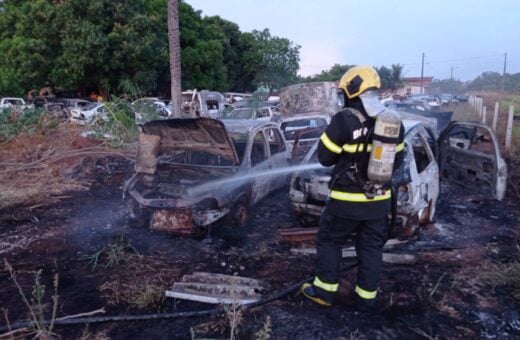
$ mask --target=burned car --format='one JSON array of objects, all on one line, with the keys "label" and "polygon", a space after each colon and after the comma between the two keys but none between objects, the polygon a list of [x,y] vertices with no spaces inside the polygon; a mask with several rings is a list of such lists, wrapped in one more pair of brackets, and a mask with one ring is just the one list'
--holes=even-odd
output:
[{"label": "burned car", "polygon": [[[420,224],[433,222],[440,191],[440,181],[461,186],[494,199],[500,200],[504,197],[507,174],[506,164],[500,153],[496,137],[489,127],[481,124],[468,122],[453,122],[444,129],[439,138],[436,129],[421,121],[403,120],[406,132],[405,137],[404,160],[400,168],[395,171],[392,180],[392,185],[396,194],[397,212],[397,223],[396,234],[401,237],[410,237]],[[332,167],[298,173],[292,178],[290,192],[291,203],[294,211],[305,226],[316,225],[328,195],[328,184]],[[306,156],[303,163],[317,163],[317,142]]]},{"label": "burned car", "polygon": [[132,225],[147,224],[151,229],[180,234],[204,234],[207,228],[219,221],[227,222],[237,225],[243,225],[247,223],[249,208],[272,191],[282,187],[287,183],[287,176],[257,175],[269,170],[288,166],[288,156],[283,135],[276,123],[251,120],[231,120],[221,121],[209,118],[154,120],[143,125],[139,139],[139,145],[134,174],[124,185],[125,195],[129,196],[130,209],[129,218]]},{"label": "burned car", "polygon": [[292,154],[292,161],[295,165],[300,162],[311,147],[319,138],[329,123],[333,115],[340,110],[342,104],[338,95],[338,90],[335,82],[313,82],[290,85],[281,89],[279,101],[280,111],[280,119],[278,120],[281,129],[287,142],[287,146]]}]

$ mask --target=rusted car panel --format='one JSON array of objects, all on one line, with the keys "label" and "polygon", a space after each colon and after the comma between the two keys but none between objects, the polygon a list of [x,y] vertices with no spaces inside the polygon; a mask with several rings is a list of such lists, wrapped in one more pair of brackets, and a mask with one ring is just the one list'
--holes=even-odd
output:
[{"label": "rusted car panel", "polygon": [[397,227],[401,229],[397,231],[401,236],[410,237],[420,224],[432,222],[435,215],[435,209],[440,192],[439,171],[439,167],[437,162],[435,131],[421,123],[406,121],[403,122],[406,130],[404,157],[404,161],[402,165],[394,174],[392,181],[393,186],[396,188],[397,202],[397,213],[400,220]]},{"label": "rusted car panel", "polygon": [[281,89],[279,103],[281,115],[279,121],[280,127],[283,132],[287,142],[287,146],[292,155],[292,164],[299,164],[307,152],[318,139],[330,121],[331,117],[341,108],[340,104],[337,87],[334,82],[315,82],[291,85]]},{"label": "rusted car panel", "polygon": [[447,127],[440,138],[440,152],[441,176],[443,180],[476,191],[481,194],[488,195],[495,199],[500,200],[504,199],[507,182],[507,166],[505,161],[501,155],[499,145],[496,136],[488,126],[479,123],[469,122],[454,122]]},{"label": "rusted car panel", "polygon": [[[220,121],[208,118],[159,120],[147,123],[142,126],[134,175],[124,184],[124,191],[130,198],[132,205],[130,217],[148,216],[145,222],[153,229],[180,234],[196,234],[204,231],[203,227],[210,225],[228,215],[242,223],[247,216],[246,209],[260,200],[270,192],[283,186],[285,182],[284,176],[253,176],[258,172],[288,165],[288,157],[283,136],[276,123],[248,121]],[[239,180],[243,176],[248,176],[247,180]]]},{"label": "rusted car panel", "polygon": [[312,112],[320,112],[331,117],[343,106],[340,103],[341,98],[338,94],[337,85],[333,82],[314,82],[312,83],[304,83],[291,85],[281,89],[279,103],[280,112],[282,116],[292,116]]}]

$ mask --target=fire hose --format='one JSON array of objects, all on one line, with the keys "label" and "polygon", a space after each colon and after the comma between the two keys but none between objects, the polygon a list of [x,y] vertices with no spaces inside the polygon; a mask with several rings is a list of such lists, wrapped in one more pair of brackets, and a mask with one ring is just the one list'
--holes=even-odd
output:
[{"label": "fire hose", "polygon": [[[118,321],[158,320],[163,319],[171,319],[187,317],[195,317],[206,316],[225,312],[223,305],[209,310],[167,313],[144,314],[138,315],[119,315],[92,317],[88,317],[64,319],[63,320],[57,319],[52,322],[49,319],[42,322],[46,325],[52,324],[56,326],[59,325],[72,325],[92,323],[98,323]],[[300,286],[313,280],[315,276],[311,276],[276,292],[256,302],[244,305],[242,306],[245,308],[251,308],[260,306],[282,298],[300,288]],[[10,331],[30,327],[33,322],[27,321],[21,321],[12,324],[10,327],[4,326],[0,328],[0,332]],[[347,266],[344,270],[349,270],[359,265],[357,262]]]}]

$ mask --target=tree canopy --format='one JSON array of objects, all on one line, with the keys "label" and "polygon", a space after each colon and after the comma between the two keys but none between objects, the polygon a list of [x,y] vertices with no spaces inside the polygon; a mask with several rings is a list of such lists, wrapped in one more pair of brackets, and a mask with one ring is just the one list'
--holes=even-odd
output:
[{"label": "tree canopy", "polygon": [[[167,27],[167,0],[135,0],[130,2],[122,0],[5,0],[0,3],[0,94],[21,95],[32,89],[38,89],[48,83],[67,91],[96,91],[102,93],[157,93],[168,94],[170,85]],[[237,25],[218,17],[203,17],[187,3],[180,1],[179,16],[181,39],[182,87],[186,89],[207,89],[223,91],[252,91],[261,85],[277,88],[295,81],[299,60],[299,47],[287,39],[272,36],[268,30],[245,33],[240,31]]]},{"label": "tree canopy", "polygon": [[[380,77],[381,81],[381,90],[394,90],[399,87],[402,83],[402,77],[403,65],[397,64],[392,64],[391,68],[384,66],[379,67],[375,67]],[[346,71],[356,65],[343,65],[339,64],[335,64],[328,70],[323,70],[321,73],[314,76],[300,78],[300,81],[305,82],[328,81],[339,81]]]}]

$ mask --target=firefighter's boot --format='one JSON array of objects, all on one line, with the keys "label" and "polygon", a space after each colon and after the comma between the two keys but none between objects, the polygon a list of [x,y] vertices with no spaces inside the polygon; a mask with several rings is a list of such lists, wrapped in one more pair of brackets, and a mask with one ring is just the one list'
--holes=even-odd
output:
[{"label": "firefighter's boot", "polygon": [[333,305],[334,299],[334,295],[335,294],[323,291],[319,288],[309,283],[305,283],[300,287],[300,292],[307,298],[316,303],[320,305],[329,307]]},{"label": "firefighter's boot", "polygon": [[375,313],[379,310],[379,306],[378,299],[376,298],[369,299],[365,299],[359,296],[358,294],[354,293],[354,305],[357,310],[361,312],[371,314]]}]

